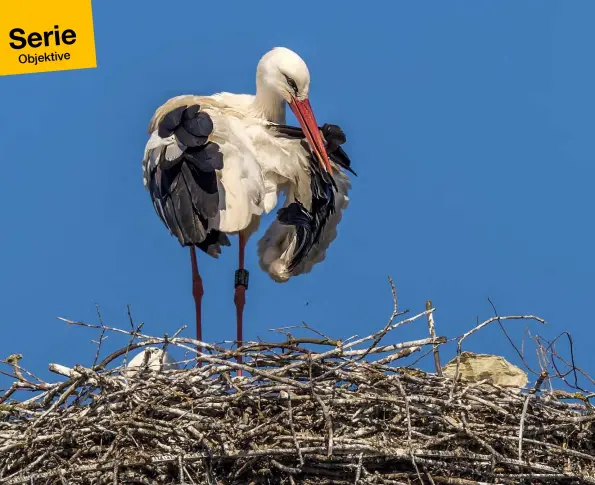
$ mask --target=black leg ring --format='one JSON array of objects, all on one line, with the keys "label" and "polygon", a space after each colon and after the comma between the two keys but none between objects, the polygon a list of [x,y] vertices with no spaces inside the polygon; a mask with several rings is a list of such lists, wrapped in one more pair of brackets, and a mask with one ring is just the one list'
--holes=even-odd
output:
[{"label": "black leg ring", "polygon": [[242,286],[244,286],[247,290],[248,288],[249,277],[249,273],[247,270],[243,269],[238,269],[235,273],[235,287]]}]

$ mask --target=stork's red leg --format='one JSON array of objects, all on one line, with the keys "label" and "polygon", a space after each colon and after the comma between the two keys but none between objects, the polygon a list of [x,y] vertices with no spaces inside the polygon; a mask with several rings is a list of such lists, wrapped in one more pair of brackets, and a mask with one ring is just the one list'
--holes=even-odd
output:
[{"label": "stork's red leg", "polygon": [[[237,325],[237,342],[238,346],[242,346],[243,336],[243,311],[245,304],[245,293],[248,287],[248,281],[249,275],[248,271],[244,269],[244,251],[246,243],[246,239],[243,233],[239,232],[239,268],[235,274],[235,289],[234,302],[236,307]],[[239,355],[237,362],[241,364],[243,359]],[[238,375],[241,375],[241,371],[238,371]]]},{"label": "stork's red leg", "polygon": [[[195,302],[196,314],[196,339],[202,342],[202,332],[201,309],[202,298],[204,293],[202,280],[198,271],[196,251],[194,246],[190,246],[190,250],[192,273],[192,291]],[[202,347],[197,350],[201,351]]]}]

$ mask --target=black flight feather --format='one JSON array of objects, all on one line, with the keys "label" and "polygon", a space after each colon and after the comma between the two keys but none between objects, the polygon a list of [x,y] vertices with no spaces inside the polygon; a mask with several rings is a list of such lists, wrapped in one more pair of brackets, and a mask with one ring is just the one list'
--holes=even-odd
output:
[{"label": "black flight feather", "polygon": [[158,130],[158,134],[161,138],[165,138],[169,137],[180,123],[182,119],[183,114],[187,106],[181,106],[171,111],[166,115],[164,117],[162,121],[160,122]]},{"label": "black flight feather", "polygon": [[296,234],[296,243],[292,257],[288,268],[290,271],[305,258],[312,246],[312,215],[304,207],[301,202],[296,201],[279,210],[277,215],[278,219],[281,224],[294,226]]},{"label": "black flight feather", "polygon": [[226,235],[217,230],[208,230],[208,219],[216,216],[219,206],[219,197],[216,170],[223,169],[223,157],[217,144],[208,141],[208,136],[212,133],[213,124],[209,115],[201,110],[199,105],[177,107],[162,118],[158,128],[158,135],[163,139],[175,134],[175,140],[181,151],[181,155],[173,160],[165,160],[166,146],[159,146],[153,150],[160,150],[157,164],[149,175],[148,187],[157,214],[172,234],[176,236],[182,246],[196,246],[207,253],[212,245],[229,245],[229,240]]},{"label": "black flight feather", "polygon": [[[304,148],[310,152],[310,185],[312,196],[310,211],[306,210],[302,202],[298,200],[279,210],[276,216],[282,225],[292,225],[295,229],[296,244],[288,268],[290,272],[304,260],[314,246],[318,243],[329,218],[335,211],[335,191],[337,187],[332,175],[322,169],[318,161],[312,153],[306,141],[303,141]],[[346,142],[345,135],[339,126],[325,124],[321,130],[326,141],[329,158],[340,166],[354,173],[350,167],[350,160],[340,145]],[[305,139],[303,131],[299,128],[283,125],[271,126],[279,133],[292,138]]]},{"label": "black flight feather", "polygon": [[[327,142],[327,153],[330,160],[346,170],[357,176],[356,172],[351,167],[351,162],[349,157],[340,145],[346,143],[346,136],[343,131],[338,125],[324,124],[320,129],[324,138]],[[272,124],[268,126],[280,135],[289,138],[305,139],[306,137],[302,129],[298,127],[294,127],[289,125],[276,124]]]}]

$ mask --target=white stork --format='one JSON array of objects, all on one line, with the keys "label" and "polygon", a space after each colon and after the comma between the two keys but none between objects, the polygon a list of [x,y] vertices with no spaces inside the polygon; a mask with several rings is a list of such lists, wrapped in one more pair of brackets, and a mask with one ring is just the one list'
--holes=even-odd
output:
[{"label": "white stork", "polygon": [[[275,209],[280,192],[284,192],[286,200],[277,217],[258,243],[259,266],[276,282],[285,282],[292,276],[309,272],[314,264],[323,260],[328,246],[336,236],[336,228],[348,203],[348,191],[351,187],[345,170],[352,172],[349,158],[340,146],[347,140],[337,125],[318,127],[308,99],[310,76],[305,62],[289,49],[278,47],[265,54],[258,63],[256,75],[256,95],[219,93],[210,96],[184,95],[170,99],[157,109],[151,120],[143,161],[144,183],[150,194],[157,213],[170,232],[177,237],[181,245],[190,248],[196,316],[197,339],[202,342],[201,309],[203,286],[198,270],[195,247],[216,258],[223,247],[230,245],[227,235],[239,235],[239,267],[235,275],[235,302],[237,313],[237,343],[242,343],[242,318],[249,273],[244,267],[244,248],[250,236],[257,230],[261,215]],[[292,109],[302,129],[285,125],[285,104]]]}]

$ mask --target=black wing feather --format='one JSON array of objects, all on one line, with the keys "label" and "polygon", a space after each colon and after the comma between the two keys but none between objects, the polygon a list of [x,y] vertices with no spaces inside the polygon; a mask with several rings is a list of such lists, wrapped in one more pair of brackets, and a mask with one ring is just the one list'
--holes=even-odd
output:
[{"label": "black wing feather", "polygon": [[[356,172],[351,167],[351,162],[349,157],[340,145],[346,143],[346,136],[342,129],[337,125],[325,124],[320,128],[324,138],[327,142],[327,152],[330,160],[346,170],[357,176]],[[306,139],[305,134],[301,128],[288,125],[272,124],[269,126],[279,134],[286,137],[291,138]]]},{"label": "black wing feather", "polygon": [[157,133],[161,138],[168,138],[173,134],[182,154],[174,160],[165,160],[166,146],[159,146],[153,150],[161,150],[157,164],[148,172],[148,188],[157,214],[171,233],[176,236],[182,246],[195,246],[208,253],[210,246],[230,245],[226,235],[217,230],[208,230],[208,219],[215,216],[219,208],[219,197],[216,170],[223,169],[223,157],[217,144],[207,140],[213,129],[212,120],[206,112],[200,111],[200,106],[196,104],[191,106],[182,106],[169,112],[160,122]]},{"label": "black wing feather", "polygon": [[[298,200],[279,210],[277,214],[278,219],[281,224],[294,226],[296,234],[296,245],[287,270],[291,271],[301,263],[320,239],[325,226],[329,218],[335,211],[335,198],[336,184],[331,174],[321,169],[320,164],[312,153],[308,144],[304,142],[304,148],[310,152],[310,182],[312,197],[310,212]],[[325,124],[321,129],[324,137],[327,142],[327,151],[330,159],[343,168],[355,174],[350,166],[351,162],[340,145],[347,141],[344,132],[336,125]],[[278,133],[293,138],[306,139],[303,131],[299,128],[283,125],[274,125],[273,127]]]},{"label": "black wing feather", "polygon": [[158,135],[162,138],[166,138],[170,136],[179,125],[182,119],[186,106],[181,106],[169,112],[163,119],[159,125],[158,131]]},{"label": "black wing feather", "polygon": [[285,207],[280,209],[277,214],[278,219],[281,224],[294,226],[296,233],[296,244],[289,267],[288,268],[290,271],[305,258],[311,247],[313,222],[311,213],[305,209],[301,202],[297,201],[292,203]]}]

